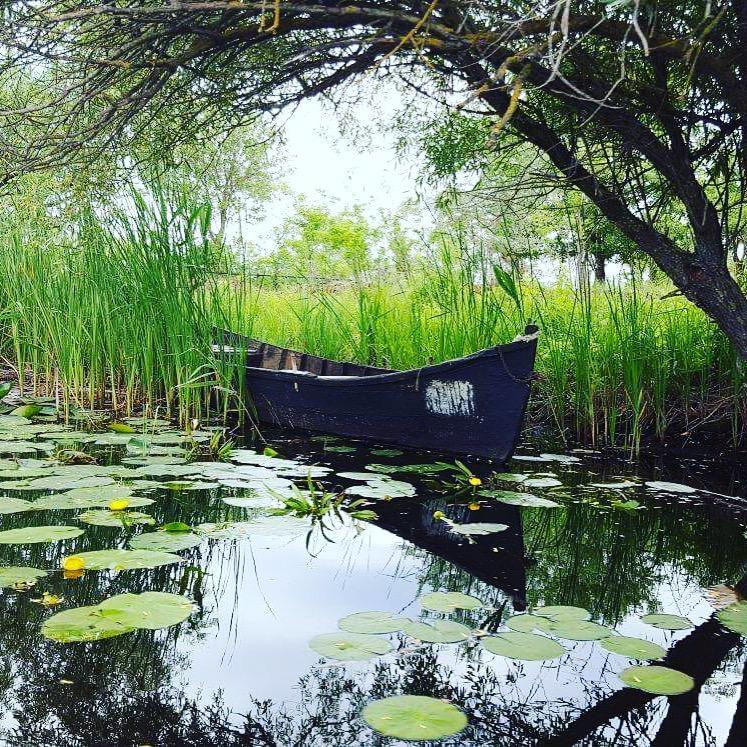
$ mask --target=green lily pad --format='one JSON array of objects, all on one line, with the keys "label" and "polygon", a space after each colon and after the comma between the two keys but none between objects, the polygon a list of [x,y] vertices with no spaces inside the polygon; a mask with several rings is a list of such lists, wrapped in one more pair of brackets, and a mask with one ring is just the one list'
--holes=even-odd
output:
[{"label": "green lily pad", "polygon": [[28,511],[34,508],[31,502],[24,500],[8,496],[0,496],[0,514],[10,514]]},{"label": "green lily pad", "polygon": [[736,604],[731,605],[717,612],[716,616],[724,626],[733,631],[747,636],[747,602],[743,601]]},{"label": "green lily pad", "polygon": [[385,639],[372,635],[343,632],[318,635],[309,642],[310,647],[321,656],[342,661],[361,661],[366,660],[389,653],[392,649],[391,644]]},{"label": "green lily pad", "polygon": [[453,523],[449,525],[452,532],[469,536],[481,536],[499,533],[508,529],[508,525],[499,523],[479,522],[461,524]]},{"label": "green lily pad", "polygon": [[5,454],[14,454],[19,456],[28,455],[34,455],[39,451],[51,451],[53,447],[49,444],[41,442],[34,442],[19,440],[14,441],[0,441],[0,453]]},{"label": "green lily pad", "polygon": [[362,612],[349,615],[339,620],[338,627],[342,630],[347,632],[367,634],[383,634],[396,632],[402,630],[404,624],[409,621],[405,618],[394,617],[390,612],[374,611],[369,612]]},{"label": "green lily pad", "polygon": [[114,422],[109,424],[109,428],[112,432],[120,434],[133,434],[137,432],[132,426],[126,423]]},{"label": "green lily pad", "polygon": [[520,483],[531,476],[527,474],[515,473],[497,473],[494,475],[496,479],[503,482],[507,482]]},{"label": "green lily pad", "polygon": [[583,608],[571,606],[558,605],[541,607],[534,610],[533,614],[540,616],[549,618],[554,621],[565,620],[588,620],[591,616],[590,612]]},{"label": "green lily pad", "polygon": [[371,702],[363,709],[361,716],[370,727],[384,736],[413,741],[436,740],[455,735],[463,730],[467,725],[467,717],[460,709],[452,704],[432,697],[411,695],[399,695]]},{"label": "green lily pad", "polygon": [[650,490],[674,493],[691,494],[697,492],[695,488],[685,485],[676,483],[661,481],[647,481],[645,484],[646,489]]},{"label": "green lily pad", "polygon": [[609,637],[614,635],[614,630],[600,624],[591,621],[565,618],[561,618],[552,619],[551,629],[551,633],[559,637],[570,640],[581,641],[598,640]]},{"label": "green lily pad", "polygon": [[40,405],[34,404],[26,404],[15,408],[10,413],[10,415],[25,418],[27,419],[39,414],[42,408]]},{"label": "green lily pad", "polygon": [[614,636],[600,640],[600,645],[606,650],[626,657],[631,659],[646,660],[655,660],[663,658],[666,654],[666,650],[659,645],[643,639],[625,636]]},{"label": "green lily pad", "polygon": [[692,628],[693,624],[687,617],[672,614],[658,613],[645,615],[640,618],[642,622],[646,623],[658,628],[668,630],[684,630]]},{"label": "green lily pad", "polygon": [[465,609],[470,610],[484,607],[483,602],[478,598],[458,592],[433,592],[421,596],[419,600],[422,608],[433,611],[450,613],[458,609]]},{"label": "green lily pad", "polygon": [[369,452],[374,456],[387,457],[393,457],[402,455],[404,452],[398,449],[373,449]]},{"label": "green lily pad", "polygon": [[3,382],[0,386],[0,399],[6,397],[10,392],[14,383],[9,381],[7,382]]},{"label": "green lily pad", "polygon": [[552,622],[549,618],[527,614],[520,614],[509,617],[504,623],[511,629],[518,632],[531,632],[538,630],[549,633]]},{"label": "green lily pad", "polygon": [[134,628],[124,625],[116,619],[109,619],[101,616],[99,605],[88,606],[64,610],[47,619],[42,625],[41,632],[47,638],[61,643],[82,642],[96,641],[132,632]]},{"label": "green lily pad", "polygon": [[591,483],[590,487],[607,490],[621,490],[633,487],[638,487],[638,484],[632,481],[622,480],[622,481],[606,483]]},{"label": "green lily pad", "polygon": [[559,480],[553,477],[538,477],[536,478],[528,478],[521,484],[528,487],[543,488],[548,488],[561,486],[563,483]]},{"label": "green lily pad", "polygon": [[82,558],[85,570],[116,570],[116,571],[133,569],[154,568],[159,566],[182,562],[182,558],[178,555],[166,552],[145,550],[108,549],[76,553],[76,557]]},{"label": "green lily pad", "polygon": [[414,486],[407,482],[389,479],[380,479],[378,480],[371,480],[367,483],[363,485],[356,485],[345,489],[345,494],[367,498],[384,498],[411,497],[415,495],[416,491]]},{"label": "green lily pad", "polygon": [[516,505],[526,507],[540,507],[544,508],[559,507],[558,503],[549,499],[540,497],[527,493],[505,490],[480,490],[478,495],[496,499],[500,502],[511,505]]},{"label": "green lily pad", "polygon": [[206,536],[210,539],[221,540],[237,540],[245,538],[251,534],[254,524],[250,521],[239,521],[235,522],[227,521],[228,522],[206,523],[200,524],[195,528],[197,532]]},{"label": "green lily pad", "polygon": [[0,415],[0,429],[13,429],[22,426],[31,425],[31,421],[25,417],[7,414],[9,415]]},{"label": "green lily pad", "polygon": [[47,575],[46,571],[32,567],[14,566],[2,566],[0,569],[0,587],[7,588],[17,586],[33,585],[38,579]]},{"label": "green lily pad", "polygon": [[106,487],[111,485],[115,482],[111,477],[103,475],[95,475],[76,477],[69,474],[56,474],[50,476],[33,479],[26,482],[23,488],[19,487],[18,489],[31,490],[50,490],[69,491],[77,489],[85,489]]},{"label": "green lily pad", "polygon": [[98,606],[101,611],[102,616],[109,620],[115,619],[123,625],[134,628],[154,630],[173,626],[186,620],[194,610],[194,605],[190,600],[180,595],[161,592],[150,591],[137,594],[119,594],[103,601]]},{"label": "green lily pad", "polygon": [[158,531],[140,534],[132,538],[129,543],[129,547],[133,549],[173,552],[189,549],[198,545],[202,542],[202,537],[191,532],[171,532],[159,530]]},{"label": "green lily pad", "polygon": [[532,633],[509,631],[499,633],[493,636],[487,636],[480,639],[481,646],[492,653],[514,659],[533,661],[538,661],[557,658],[563,655],[567,651],[564,647],[550,638]]},{"label": "green lily pad", "polygon": [[62,541],[80,536],[84,533],[82,529],[76,527],[55,525],[56,526],[42,526],[19,528],[2,531],[0,531],[0,544],[22,544],[49,543]]},{"label": "green lily pad", "polygon": [[419,474],[431,474],[454,469],[453,465],[443,463],[423,464],[399,465],[394,465],[378,464],[374,463],[366,466],[365,469],[375,472],[386,473],[394,473],[399,472]]},{"label": "green lily pad", "polygon": [[693,678],[682,672],[662,666],[651,665],[653,666],[633,666],[626,669],[618,675],[623,682],[630,687],[654,694],[671,696],[681,694],[690,691],[695,685]]},{"label": "green lily pad", "polygon": [[333,445],[331,446],[326,446],[324,447],[326,451],[337,453],[352,453],[356,451],[355,447],[343,445]]},{"label": "green lily pad", "polygon": [[155,524],[155,519],[148,514],[136,511],[112,511],[108,509],[93,509],[77,515],[77,520],[92,525],[123,528],[132,525],[151,525]]},{"label": "green lily pad", "polygon": [[420,622],[408,621],[401,628],[403,632],[412,637],[424,642],[441,644],[463,642],[471,637],[472,632],[470,628],[460,623],[448,620],[436,620],[431,624]]}]

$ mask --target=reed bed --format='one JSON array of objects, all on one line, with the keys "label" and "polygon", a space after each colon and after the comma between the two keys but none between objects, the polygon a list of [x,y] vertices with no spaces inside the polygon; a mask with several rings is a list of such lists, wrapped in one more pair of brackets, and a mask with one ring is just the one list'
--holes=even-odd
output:
[{"label": "reed bed", "polygon": [[744,373],[723,334],[698,310],[681,297],[666,296],[669,288],[629,280],[618,285],[578,287],[560,280],[550,288],[497,271],[483,253],[447,245],[406,270],[332,283],[289,284],[280,278],[254,276],[251,266],[231,275],[221,272],[220,254],[209,237],[210,211],[189,202],[160,195],[146,201],[135,197],[127,210],[104,223],[89,210],[74,227],[52,232],[31,220],[4,217],[0,239],[0,353],[33,394],[53,394],[64,407],[109,408],[128,413],[146,406],[185,421],[219,411],[225,414],[244,402],[237,367],[211,351],[214,325],[321,355],[395,368],[410,368],[452,358],[512,339],[531,320],[542,328],[531,424],[548,434],[592,445],[616,445],[636,449],[643,441],[711,432],[742,445],[747,421],[747,388]]}]

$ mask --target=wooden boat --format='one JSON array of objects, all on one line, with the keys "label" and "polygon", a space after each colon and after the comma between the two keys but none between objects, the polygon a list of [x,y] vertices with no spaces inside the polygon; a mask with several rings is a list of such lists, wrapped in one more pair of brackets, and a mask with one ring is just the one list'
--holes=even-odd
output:
[{"label": "wooden boat", "polygon": [[247,387],[257,420],[289,428],[297,428],[390,444],[482,457],[504,462],[510,458],[521,430],[531,386],[538,334],[537,327],[531,326],[511,343],[486,349],[465,357],[412,370],[398,371],[332,360],[284,348],[229,332],[216,330],[215,353],[243,356]]}]

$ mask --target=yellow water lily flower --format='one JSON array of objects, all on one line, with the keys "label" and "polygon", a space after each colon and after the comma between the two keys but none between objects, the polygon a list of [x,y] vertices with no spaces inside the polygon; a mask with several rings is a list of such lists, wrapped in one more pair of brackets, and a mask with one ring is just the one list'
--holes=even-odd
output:
[{"label": "yellow water lily flower", "polygon": [[44,592],[42,597],[31,601],[38,603],[46,607],[50,607],[55,606],[59,604],[64,601],[64,598],[48,592]]},{"label": "yellow water lily flower", "polygon": [[122,498],[124,499],[114,499],[108,504],[108,508],[113,511],[121,511],[127,508],[130,504],[130,500]]},{"label": "yellow water lily flower", "polygon": [[473,502],[468,505],[469,509],[473,511],[479,510],[481,508],[481,504],[477,502]]},{"label": "yellow water lily flower", "polygon": [[482,481],[480,478],[473,475],[469,479],[469,484],[476,487],[482,485]]},{"label": "yellow water lily flower", "polygon": [[84,560],[79,556],[72,555],[74,556],[69,556],[63,559],[62,568],[66,571],[72,571],[70,572],[81,571],[84,567]]},{"label": "yellow water lily flower", "polygon": [[433,518],[439,520],[440,520],[446,517],[445,516],[444,512],[440,511],[435,511],[433,514]]}]

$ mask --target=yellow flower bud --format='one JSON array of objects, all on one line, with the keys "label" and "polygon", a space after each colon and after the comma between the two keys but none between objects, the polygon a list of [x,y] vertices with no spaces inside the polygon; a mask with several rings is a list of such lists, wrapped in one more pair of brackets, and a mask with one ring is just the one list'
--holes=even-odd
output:
[{"label": "yellow flower bud", "polygon": [[473,511],[479,510],[481,508],[481,504],[478,502],[473,502],[468,505],[469,509]]},{"label": "yellow flower bud", "polygon": [[479,477],[473,476],[472,475],[469,479],[469,484],[476,487],[482,485],[482,481]]},{"label": "yellow flower bud", "polygon": [[84,569],[84,560],[79,556],[72,555],[74,556],[69,556],[63,559],[62,568],[66,571],[78,571]]},{"label": "yellow flower bud", "polygon": [[435,511],[433,514],[433,518],[439,520],[444,519],[446,515],[441,511]]},{"label": "yellow flower bud", "polygon": [[127,499],[115,499],[108,504],[108,508],[113,511],[120,511],[126,509],[130,505],[130,501]]}]

